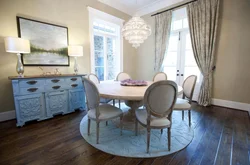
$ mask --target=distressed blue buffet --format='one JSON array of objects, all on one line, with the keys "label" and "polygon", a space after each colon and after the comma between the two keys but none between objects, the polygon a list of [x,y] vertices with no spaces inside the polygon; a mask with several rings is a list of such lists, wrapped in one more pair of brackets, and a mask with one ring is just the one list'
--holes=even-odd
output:
[{"label": "distressed blue buffet", "polygon": [[51,118],[55,115],[60,114],[65,114],[73,112],[77,109],[85,109],[85,94],[82,81],[82,76],[86,75],[55,75],[53,76],[33,76],[21,78],[17,77],[8,77],[12,82],[13,92],[16,112],[17,126],[24,126],[25,122],[35,120],[39,121]]}]

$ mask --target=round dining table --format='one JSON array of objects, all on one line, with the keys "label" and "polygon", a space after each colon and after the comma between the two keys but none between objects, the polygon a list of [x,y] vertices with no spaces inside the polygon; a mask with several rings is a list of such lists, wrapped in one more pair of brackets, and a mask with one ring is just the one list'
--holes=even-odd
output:
[{"label": "round dining table", "polygon": [[[113,99],[124,100],[126,105],[130,108],[128,111],[124,111],[123,122],[125,125],[135,121],[135,112],[139,107],[143,106],[143,100],[146,89],[154,82],[150,81],[147,81],[147,86],[122,86],[119,81],[104,81],[97,85],[97,87],[99,91],[100,97],[109,99]],[[182,86],[178,86],[178,95],[182,94],[183,90]]]}]

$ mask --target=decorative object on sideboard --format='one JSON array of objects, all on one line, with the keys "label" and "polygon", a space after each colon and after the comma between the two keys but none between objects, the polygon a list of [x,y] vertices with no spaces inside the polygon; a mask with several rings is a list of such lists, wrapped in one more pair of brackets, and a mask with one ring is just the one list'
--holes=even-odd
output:
[{"label": "decorative object on sideboard", "polygon": [[17,17],[18,33],[19,37],[30,40],[31,53],[28,55],[22,55],[22,59],[24,66],[69,66],[69,60],[67,46],[68,48],[68,28],[66,27],[52,24],[38,21],[20,17]]},{"label": "decorative object on sideboard", "polygon": [[6,52],[13,53],[17,53],[17,61],[16,70],[19,76],[19,77],[23,77],[24,69],[21,59],[21,54],[19,53],[30,53],[30,44],[29,40],[24,39],[15,37],[7,37],[4,39],[5,43],[5,48]]},{"label": "decorative object on sideboard", "polygon": [[71,45],[73,46],[68,46],[68,55],[74,57],[75,61],[74,67],[74,71],[76,75],[78,74],[78,70],[77,57],[83,56],[83,47],[81,46],[75,46]]},{"label": "decorative object on sideboard", "polygon": [[[61,71],[60,73],[59,68],[54,68],[56,69],[52,68],[48,68],[40,67],[39,68],[43,73],[40,75],[45,76],[51,75],[50,76],[56,75],[54,76],[58,75],[61,75]],[[50,70],[54,69],[54,71],[53,72]]]}]

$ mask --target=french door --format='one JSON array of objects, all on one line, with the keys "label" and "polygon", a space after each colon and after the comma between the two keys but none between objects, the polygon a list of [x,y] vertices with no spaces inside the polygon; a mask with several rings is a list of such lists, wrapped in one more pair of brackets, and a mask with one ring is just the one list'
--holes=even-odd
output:
[{"label": "french door", "polygon": [[91,72],[94,72],[96,74],[100,81],[109,80],[113,80],[120,70],[119,65],[117,65],[119,60],[117,57],[116,48],[117,44],[116,43],[116,37],[95,33],[93,37],[94,37],[94,54],[93,69],[95,69]]},{"label": "french door", "polygon": [[198,98],[200,87],[201,81],[202,79],[201,74],[195,60],[192,49],[191,42],[190,34],[188,30],[185,30],[177,32],[172,32],[170,38],[168,49],[164,62],[164,71],[167,75],[169,80],[175,81],[177,84],[181,86],[186,78],[191,75],[197,75],[197,81],[194,92],[193,99],[193,100],[197,100]]}]

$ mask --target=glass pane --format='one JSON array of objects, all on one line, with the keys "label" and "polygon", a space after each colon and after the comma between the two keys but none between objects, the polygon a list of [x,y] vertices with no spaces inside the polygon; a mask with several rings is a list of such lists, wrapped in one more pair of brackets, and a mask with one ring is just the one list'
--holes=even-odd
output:
[{"label": "glass pane", "polygon": [[177,52],[168,52],[166,55],[164,62],[164,65],[167,66],[176,66],[177,64]]},{"label": "glass pane", "polygon": [[176,20],[172,22],[172,30],[177,30],[182,29],[182,20]]},{"label": "glass pane", "polygon": [[191,49],[192,51],[192,45],[191,41],[190,34],[187,34],[186,37],[186,49]]},{"label": "glass pane", "polygon": [[117,74],[116,71],[115,67],[113,66],[109,67],[108,68],[108,75],[107,79],[110,80],[114,80],[115,79]]},{"label": "glass pane", "polygon": [[184,78],[185,80],[188,76],[192,75],[196,75],[197,77],[197,81],[198,83],[201,79],[201,75],[198,67],[185,67],[184,72]]},{"label": "glass pane", "polygon": [[101,51],[103,51],[103,47],[104,43],[102,42],[104,42],[104,38],[101,36],[96,36],[95,34],[94,39],[94,50]]},{"label": "glass pane", "polygon": [[95,69],[95,73],[100,81],[104,81],[104,67],[96,67]]},{"label": "glass pane", "polygon": [[107,38],[107,64],[108,68],[107,73],[108,77],[106,78],[109,80],[115,79],[116,73],[116,69],[115,54],[114,55],[115,49],[115,39],[111,38]]},{"label": "glass pane", "polygon": [[183,20],[183,28],[188,28],[188,19],[186,18],[184,19]]},{"label": "glass pane", "polygon": [[191,50],[186,50],[185,53],[185,66],[197,66],[193,53],[193,51]]},{"label": "glass pane", "polygon": [[168,51],[177,51],[178,47],[178,35],[171,35],[170,38],[169,42]]},{"label": "glass pane", "polygon": [[101,52],[95,51],[95,66],[104,66],[104,57],[103,52]]},{"label": "glass pane", "polygon": [[164,71],[167,75],[168,80],[176,81],[176,67],[164,67]]}]

